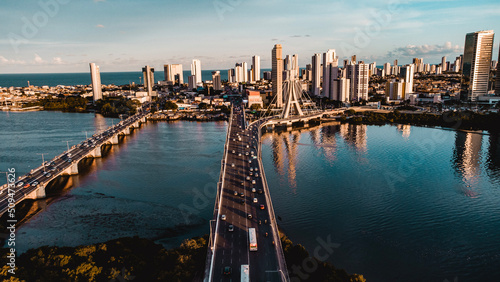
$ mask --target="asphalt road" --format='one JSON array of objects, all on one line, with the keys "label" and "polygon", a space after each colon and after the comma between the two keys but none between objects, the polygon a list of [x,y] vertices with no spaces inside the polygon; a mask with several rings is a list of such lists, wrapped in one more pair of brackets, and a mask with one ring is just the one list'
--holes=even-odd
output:
[{"label": "asphalt road", "polygon": [[[232,124],[229,132],[230,133],[225,178],[221,193],[222,202],[220,206],[219,219],[217,233],[217,240],[214,251],[214,265],[212,271],[212,281],[240,281],[240,269],[242,264],[248,264],[250,269],[250,281],[282,281],[278,271],[278,259],[276,249],[273,243],[272,229],[270,223],[270,216],[266,201],[260,172],[258,168],[257,149],[257,127],[246,128],[242,107],[236,104],[233,109]],[[248,228],[256,228],[258,251],[249,250]],[[232,269],[231,275],[223,275],[223,269],[228,266]],[[234,225],[234,231],[229,231],[229,225]],[[225,214],[226,220],[220,218]],[[263,210],[260,205],[264,205]]]}]

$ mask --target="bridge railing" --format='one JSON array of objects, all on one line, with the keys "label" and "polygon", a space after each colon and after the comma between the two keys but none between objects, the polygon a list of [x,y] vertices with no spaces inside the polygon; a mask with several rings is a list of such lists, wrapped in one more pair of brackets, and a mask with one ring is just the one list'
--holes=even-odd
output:
[{"label": "bridge railing", "polygon": [[213,263],[214,265],[215,246],[217,241],[217,237],[219,225],[219,213],[220,207],[222,200],[221,198],[223,194],[225,174],[226,170],[227,158],[229,147],[230,132],[232,124],[233,111],[233,107],[231,107],[231,111],[229,119],[228,127],[226,135],[226,139],[224,148],[223,159],[221,162],[221,168],[220,173],[219,180],[217,184],[217,193],[215,199],[213,219],[210,222],[210,231],[207,254],[205,272],[204,277],[204,281],[210,282],[212,279]]},{"label": "bridge railing", "polygon": [[258,126],[258,162],[263,184],[266,201],[271,217],[271,224],[273,231],[273,238],[275,243],[275,247],[278,258],[279,267],[282,275],[283,280],[287,282],[290,280],[282,247],[274,209],[272,202],[265,172],[262,162],[262,150],[261,129],[265,126],[266,122],[264,122]]}]

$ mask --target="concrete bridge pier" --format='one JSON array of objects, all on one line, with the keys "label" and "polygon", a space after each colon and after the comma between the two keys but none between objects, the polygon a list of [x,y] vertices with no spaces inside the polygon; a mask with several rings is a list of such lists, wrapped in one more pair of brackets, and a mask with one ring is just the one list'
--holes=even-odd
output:
[{"label": "concrete bridge pier", "polygon": [[144,117],[139,120],[141,124],[142,123],[146,123],[147,122],[146,117]]},{"label": "concrete bridge pier", "polygon": [[131,134],[130,129],[130,127],[126,127],[123,131],[120,132],[121,135],[129,135]]},{"label": "concrete bridge pier", "polygon": [[119,142],[118,134],[113,135],[110,139],[110,141],[112,145],[116,145],[120,143]]},{"label": "concrete bridge pier", "polygon": [[37,187],[38,188],[30,193],[31,194],[26,195],[26,198],[35,200],[37,199],[41,199],[46,197],[46,190],[45,192],[46,185],[39,184]]},{"label": "concrete bridge pier", "polygon": [[140,128],[140,122],[138,121],[134,123],[133,122],[132,126],[135,130],[135,128]]},{"label": "concrete bridge pier", "polygon": [[101,146],[97,146],[92,152],[92,156],[95,158],[99,158],[102,157],[102,153]]},{"label": "concrete bridge pier", "polygon": [[70,167],[67,168],[63,173],[63,174],[72,175],[77,175],[79,173],[78,170],[78,164],[77,162],[73,162]]}]

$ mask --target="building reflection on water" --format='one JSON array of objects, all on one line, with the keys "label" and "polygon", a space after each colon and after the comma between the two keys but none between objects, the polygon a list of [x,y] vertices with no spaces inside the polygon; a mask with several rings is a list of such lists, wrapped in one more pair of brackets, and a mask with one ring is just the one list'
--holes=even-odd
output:
[{"label": "building reflection on water", "polygon": [[457,131],[456,133],[455,146],[453,156],[454,169],[459,173],[465,186],[462,191],[467,197],[476,197],[480,177],[482,172],[481,163],[481,154],[483,138],[483,134]]},{"label": "building reflection on water", "polygon": [[[312,128],[304,128],[297,130],[286,132],[277,132],[268,134],[265,138],[270,138],[274,167],[278,174],[282,177],[288,176],[288,182],[294,193],[297,186],[296,178],[298,158],[298,150],[299,146],[312,146],[318,148],[318,153],[323,154],[326,160],[332,164],[336,161],[338,146],[337,147],[338,138],[344,139],[346,144],[353,148],[358,152],[365,153],[367,150],[366,125],[336,124],[332,125],[324,125]],[[312,144],[304,144],[300,142],[303,134],[308,134]]]},{"label": "building reflection on water", "polygon": [[402,135],[402,136],[405,140],[409,140],[409,139],[411,132],[411,126],[409,125],[403,125],[399,124],[398,126],[397,124],[397,129]]}]

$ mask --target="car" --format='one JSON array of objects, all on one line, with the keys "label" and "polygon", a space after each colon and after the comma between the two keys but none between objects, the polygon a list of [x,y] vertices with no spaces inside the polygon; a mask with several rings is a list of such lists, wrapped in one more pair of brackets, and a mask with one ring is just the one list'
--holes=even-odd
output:
[{"label": "car", "polygon": [[262,203],[260,206],[261,211],[262,210],[266,209],[265,208],[265,207]]},{"label": "car", "polygon": [[250,214],[247,215],[248,219],[252,219],[252,215]]},{"label": "car", "polygon": [[235,164],[233,163],[232,162],[231,167],[235,167]]},{"label": "car", "polygon": [[49,172],[45,173],[45,176],[48,177],[46,178],[51,177],[51,173],[47,173]]},{"label": "car", "polygon": [[235,154],[235,150],[232,150],[232,153]]},{"label": "car", "polygon": [[229,225],[228,227],[228,231],[231,232],[235,231],[234,230],[234,226],[233,225]]},{"label": "car", "polygon": [[34,181],[31,185],[31,186],[36,187],[39,183],[36,181]]},{"label": "car", "polygon": [[253,174],[253,172],[249,172],[249,175],[252,176]]},{"label": "car", "polygon": [[257,172],[258,170],[257,166],[254,170]]},{"label": "car", "polygon": [[254,184],[255,186],[256,182],[255,180],[254,180],[252,180],[252,184]]},{"label": "car", "polygon": [[253,172],[253,167],[250,167],[250,172]]},{"label": "car", "polygon": [[27,188],[31,185],[28,183],[24,185],[23,188]]},{"label": "car", "polygon": [[[246,148],[249,148],[249,145],[246,145]],[[248,136],[248,135],[247,134],[247,136]]]},{"label": "car", "polygon": [[238,196],[238,192],[236,191],[234,191],[234,196]]},{"label": "car", "polygon": [[259,177],[259,174],[257,173],[255,173],[255,177]]},{"label": "car", "polygon": [[242,197],[244,197],[244,193],[240,193],[240,197],[244,198]]},{"label": "car", "polygon": [[244,186],[244,182],[241,182],[241,185]]},{"label": "car", "polygon": [[226,215],[222,214],[224,215],[221,215],[221,220],[225,221],[226,219]]},{"label": "car", "polygon": [[224,266],[223,273],[223,274],[228,276],[231,275],[232,271],[231,267],[230,266],[226,266],[225,268]]},{"label": "car", "polygon": [[252,188],[252,193],[255,193],[256,191],[256,189],[254,188]]},{"label": "car", "polygon": [[250,160],[248,162],[250,165],[252,161]]},{"label": "car", "polygon": [[240,153],[237,155],[241,157],[241,153]]},{"label": "car", "polygon": [[250,181],[250,176],[248,176],[247,175],[246,180]]},{"label": "car", "polygon": [[73,162],[72,161],[72,159],[67,159],[66,161],[69,163]]},{"label": "car", "polygon": [[257,197],[256,199],[255,197],[253,200],[254,203],[257,203],[258,201]]},{"label": "car", "polygon": [[240,201],[241,204],[244,204],[245,202],[244,198],[243,200],[242,198]]},{"label": "car", "polygon": [[249,154],[249,152],[246,152],[245,155],[248,156]]},{"label": "car", "polygon": [[56,171],[57,170],[56,167],[50,167],[51,172],[52,171]]},{"label": "car", "polygon": [[259,194],[263,194],[263,190],[261,189],[259,189],[258,192]]}]

